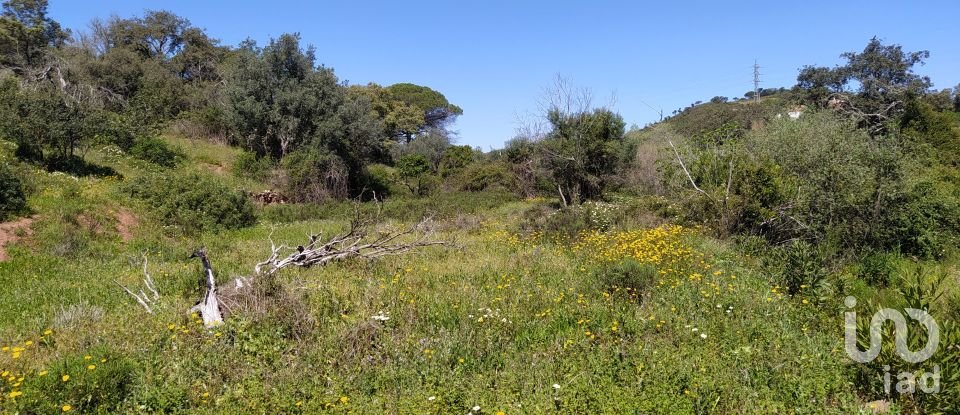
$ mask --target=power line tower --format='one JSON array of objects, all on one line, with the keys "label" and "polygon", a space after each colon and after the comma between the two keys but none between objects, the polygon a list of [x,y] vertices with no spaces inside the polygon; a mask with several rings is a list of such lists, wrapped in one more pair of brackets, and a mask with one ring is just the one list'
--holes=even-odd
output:
[{"label": "power line tower", "polygon": [[754,98],[755,102],[759,102],[760,96],[760,90],[759,86],[760,82],[760,74],[759,70],[760,68],[755,59],[755,64],[753,65],[754,73],[753,71],[754,93]]}]

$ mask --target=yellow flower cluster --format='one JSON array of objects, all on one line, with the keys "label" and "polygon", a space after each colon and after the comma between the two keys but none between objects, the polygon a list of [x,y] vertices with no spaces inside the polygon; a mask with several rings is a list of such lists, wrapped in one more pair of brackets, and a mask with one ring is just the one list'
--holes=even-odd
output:
[{"label": "yellow flower cluster", "polygon": [[678,266],[687,262],[693,254],[693,249],[684,243],[684,236],[689,232],[679,225],[665,225],[651,229],[604,233],[596,231],[584,233],[573,247],[573,251],[583,253],[589,258],[599,261],[616,262],[627,258],[631,258],[641,263],[653,265],[659,268],[668,268]]},{"label": "yellow flower cluster", "polygon": [[[24,393],[21,388],[27,378],[34,376],[39,378],[47,375],[49,371],[45,370],[30,374],[14,370],[5,369],[0,365],[0,402],[7,400],[14,401],[24,395]],[[12,365],[15,366],[21,365],[16,362],[21,359],[24,354],[30,350],[36,348],[37,343],[47,345],[50,341],[54,331],[47,329],[37,338],[36,342],[32,340],[27,340],[20,344],[0,347],[1,356],[9,358]],[[0,360],[0,364],[5,363]]]},{"label": "yellow flower cluster", "polygon": [[524,241],[520,237],[520,235],[503,230],[498,230],[487,234],[487,236],[490,241],[494,241],[505,244],[505,245],[510,247],[515,248],[523,246]]}]

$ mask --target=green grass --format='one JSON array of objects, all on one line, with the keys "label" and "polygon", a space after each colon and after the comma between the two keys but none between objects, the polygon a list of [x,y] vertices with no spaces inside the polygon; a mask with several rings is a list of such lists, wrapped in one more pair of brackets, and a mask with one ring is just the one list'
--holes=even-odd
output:
[{"label": "green grass", "polygon": [[[206,331],[187,311],[199,297],[200,264],[186,258],[197,246],[206,246],[220,281],[251,273],[254,264],[268,255],[270,237],[279,243],[300,244],[308,234],[335,232],[346,228],[352,211],[349,204],[271,207],[260,212],[261,222],[253,227],[184,237],[157,224],[150,212],[118,190],[119,181],[37,172],[29,207],[39,214],[34,235],[10,249],[11,259],[0,266],[0,346],[25,347],[16,360],[10,351],[0,354],[0,371],[10,371],[15,381],[0,380],[0,412],[59,413],[66,404],[76,413],[466,413],[478,405],[481,413],[856,413],[861,403],[854,391],[842,344],[841,310],[834,304],[777,295],[775,283],[758,271],[753,261],[726,244],[692,232],[682,240],[697,256],[694,261],[631,294],[603,282],[612,265],[544,237],[514,235],[523,213],[535,204],[499,194],[446,194],[424,199],[388,200],[383,207],[388,222],[399,227],[430,212],[437,212],[438,238],[456,242],[454,246],[428,248],[413,254],[374,261],[346,261],[319,268],[283,271],[273,279],[261,279],[231,311],[224,327]],[[203,169],[201,162],[228,167],[236,152],[211,144],[167,137],[190,156],[182,169]],[[138,287],[145,252],[162,296],[153,316],[147,313],[114,283]],[[131,177],[145,168],[126,156],[98,153],[88,157]],[[115,209],[128,208],[140,219],[133,239],[124,243],[115,229]],[[245,184],[227,173],[222,179],[236,188]],[[370,319],[381,312],[391,317],[383,323]],[[686,278],[696,271],[703,279]],[[9,398],[14,389],[24,394]]]}]

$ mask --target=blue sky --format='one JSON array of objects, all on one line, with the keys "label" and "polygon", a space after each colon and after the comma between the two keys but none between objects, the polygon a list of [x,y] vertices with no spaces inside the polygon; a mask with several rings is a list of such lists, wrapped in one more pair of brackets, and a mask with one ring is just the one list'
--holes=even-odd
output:
[{"label": "blue sky", "polygon": [[761,65],[762,87],[792,87],[799,68],[806,64],[829,65],[840,63],[839,53],[861,50],[873,35],[911,51],[928,49],[932,56],[917,72],[930,76],[938,90],[960,84],[960,1],[781,1],[771,2],[715,1],[668,2],[612,1],[302,1],[274,0],[266,2],[197,0],[137,1],[79,1],[51,0],[50,14],[68,28],[84,30],[91,19],[116,14],[124,18],[140,14],[146,9],[166,9],[181,15],[229,46],[249,37],[261,44],[285,32],[299,32],[305,42],[315,45],[319,62],[335,69],[339,77],[353,84],[410,82],[430,86],[465,110],[453,128],[459,132],[459,142],[488,149],[500,147],[515,134],[518,118],[536,112],[538,99],[558,74],[578,86],[590,88],[601,104],[616,96],[615,108],[628,123],[642,126],[659,118],[651,106],[669,114],[672,110],[718,95],[736,97],[752,89],[752,66],[755,60]]}]

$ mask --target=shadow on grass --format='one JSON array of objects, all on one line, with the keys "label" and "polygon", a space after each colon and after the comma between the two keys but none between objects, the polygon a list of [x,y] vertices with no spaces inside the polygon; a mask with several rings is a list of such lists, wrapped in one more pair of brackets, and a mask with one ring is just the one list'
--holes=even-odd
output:
[{"label": "shadow on grass", "polygon": [[92,176],[93,177],[106,177],[111,176],[122,177],[122,175],[112,168],[108,166],[104,166],[88,162],[81,157],[73,156],[71,157],[54,157],[48,158],[45,162],[46,169],[51,172],[61,172],[80,177]]}]

